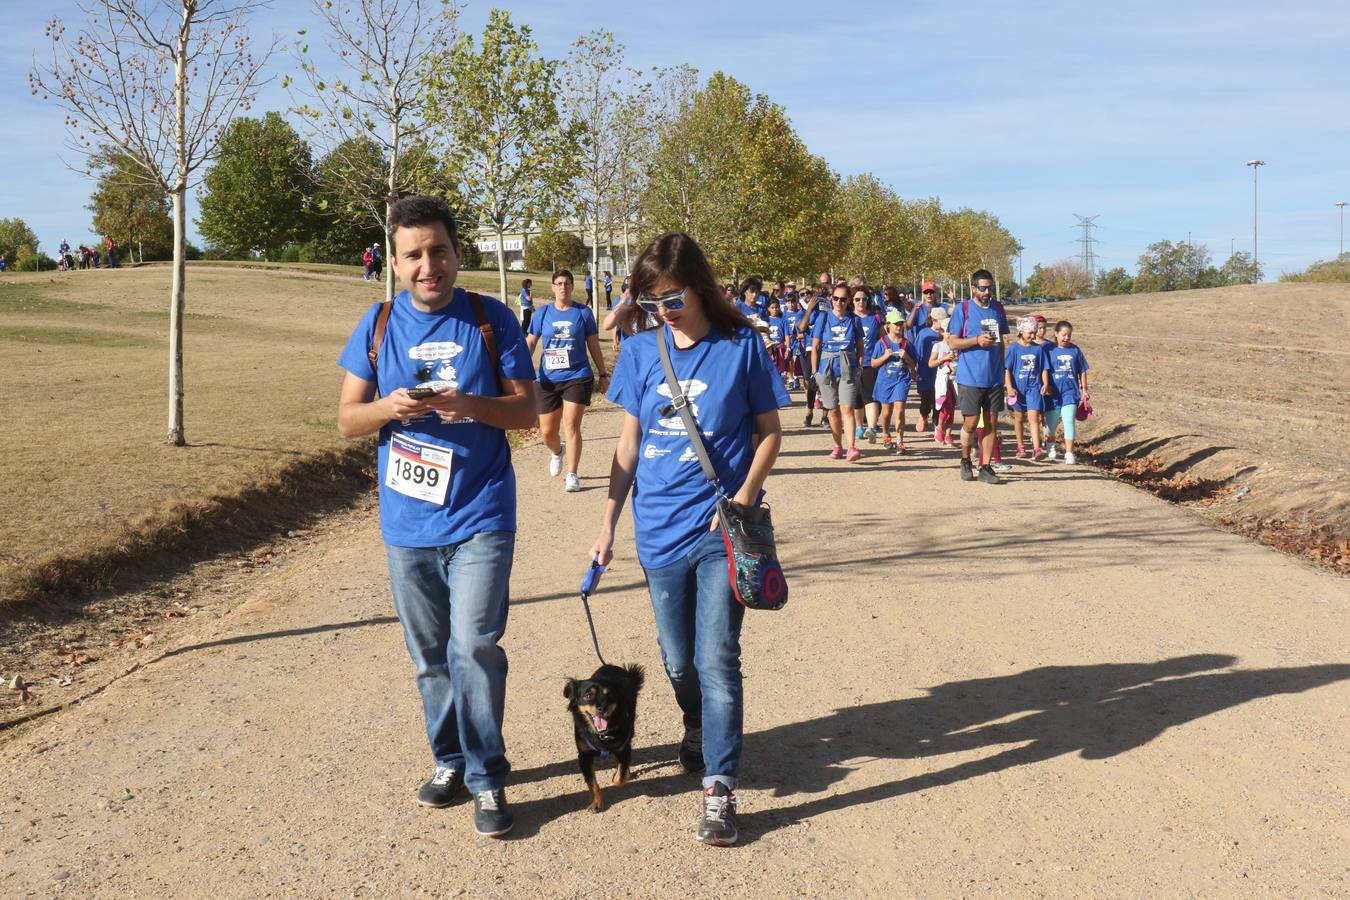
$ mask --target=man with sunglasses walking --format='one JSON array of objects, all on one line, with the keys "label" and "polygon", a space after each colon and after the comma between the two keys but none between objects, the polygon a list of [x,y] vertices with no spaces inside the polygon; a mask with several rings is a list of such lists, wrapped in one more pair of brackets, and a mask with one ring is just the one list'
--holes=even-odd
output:
[{"label": "man with sunglasses walking", "polygon": [[[962,416],[960,477],[964,481],[978,480],[991,484],[1003,483],[991,466],[996,438],[998,414],[1004,407],[1004,392],[1002,376],[1003,336],[1009,333],[1007,318],[1001,303],[993,297],[993,276],[988,270],[980,269],[971,275],[972,299],[956,303],[947,331],[946,343],[960,355],[957,370],[957,404]],[[971,457],[976,428],[982,415],[985,420],[980,457],[985,461],[976,475]]]}]

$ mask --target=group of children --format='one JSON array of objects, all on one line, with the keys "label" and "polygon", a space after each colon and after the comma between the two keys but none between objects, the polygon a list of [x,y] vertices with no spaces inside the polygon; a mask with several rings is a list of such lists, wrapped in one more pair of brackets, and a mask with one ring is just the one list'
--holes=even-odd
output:
[{"label": "group of children", "polygon": [[[842,316],[829,309],[832,296],[822,301],[815,288],[777,287],[766,293],[757,278],[747,279],[734,303],[760,330],[771,357],[789,390],[806,390],[805,426],[813,426],[814,410],[822,407],[811,359],[812,341],[818,339],[828,354],[832,349],[831,338],[842,330],[844,346],[860,338],[859,388],[851,414],[852,432],[848,451],[830,455],[851,460],[861,457],[856,441],[880,442],[884,451],[905,453],[906,413],[912,391],[919,400],[918,433],[931,431],[935,443],[955,448],[958,438],[953,435],[959,356],[944,340],[951,309],[938,301],[935,285],[925,282],[921,299],[911,299],[888,287],[877,292],[865,286],[838,285],[848,290],[849,302]],[[1066,463],[1075,464],[1076,422],[1090,412],[1087,402],[1087,359],[1072,341],[1073,326],[1067,321],[1056,322],[1049,338],[1045,316],[1031,315],[1018,319],[1016,339],[1007,339],[1004,360],[1005,401],[1012,415],[1017,458],[1057,460],[1056,435],[1062,427]],[[997,472],[1009,471],[995,440],[992,465]],[[823,414],[820,425],[831,424]]]}]

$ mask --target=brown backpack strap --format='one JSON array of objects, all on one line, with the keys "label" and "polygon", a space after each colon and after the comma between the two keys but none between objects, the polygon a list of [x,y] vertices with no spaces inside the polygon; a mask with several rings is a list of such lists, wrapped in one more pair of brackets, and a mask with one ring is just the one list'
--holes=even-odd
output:
[{"label": "brown backpack strap", "polygon": [[468,297],[486,348],[492,360],[500,396],[506,394],[500,359],[493,327],[487,320],[481,296],[474,292],[468,292]]},{"label": "brown backpack strap", "polygon": [[371,346],[368,352],[368,357],[372,370],[373,376],[372,380],[378,385],[377,372],[378,354],[385,335],[392,307],[392,301],[385,301],[380,304],[380,309],[376,319]]}]

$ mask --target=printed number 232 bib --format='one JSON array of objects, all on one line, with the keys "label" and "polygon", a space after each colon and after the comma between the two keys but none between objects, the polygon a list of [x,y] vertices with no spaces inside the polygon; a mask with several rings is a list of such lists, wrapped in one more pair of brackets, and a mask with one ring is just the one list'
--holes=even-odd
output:
[{"label": "printed number 232 bib", "polygon": [[395,433],[391,437],[388,456],[385,486],[404,495],[438,505],[444,504],[450,481],[452,455],[450,451]]}]

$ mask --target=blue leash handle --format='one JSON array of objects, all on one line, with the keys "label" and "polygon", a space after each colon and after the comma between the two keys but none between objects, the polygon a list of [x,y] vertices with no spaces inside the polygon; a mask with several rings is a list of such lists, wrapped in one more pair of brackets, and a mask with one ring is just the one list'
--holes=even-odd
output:
[{"label": "blue leash handle", "polygon": [[583,578],[580,588],[580,594],[597,658],[602,665],[606,665],[600,650],[588,599],[598,586],[601,576],[605,570],[605,566],[601,565],[597,558],[592,560]]}]

